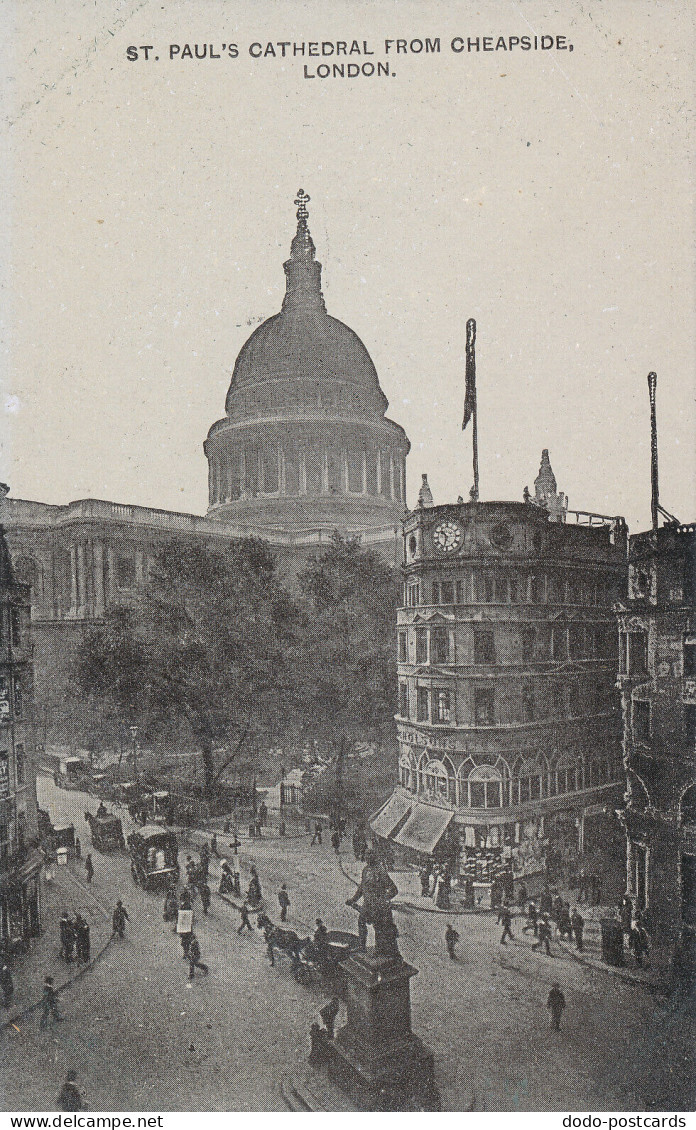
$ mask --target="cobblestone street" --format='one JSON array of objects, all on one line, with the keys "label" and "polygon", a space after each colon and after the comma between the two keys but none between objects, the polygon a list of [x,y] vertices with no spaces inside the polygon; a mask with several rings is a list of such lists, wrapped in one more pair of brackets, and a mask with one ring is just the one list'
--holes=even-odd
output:
[{"label": "cobblestone street", "polygon": [[[285,958],[270,968],[260,932],[237,936],[238,912],[215,894],[208,919],[197,910],[197,932],[210,977],[197,976],[190,988],[177,937],[162,919],[162,899],[133,885],[126,855],[107,857],[95,853],[94,896],[108,909],[122,896],[131,918],[124,942],[114,941],[93,968],[60,996],[65,1021],[41,1033],[36,1012],[2,1033],[3,1106],[7,1109],[50,1110],[67,1068],[76,1067],[93,1110],[284,1110],[280,1087],[284,1075],[307,1073],[308,1029],[324,999],[320,985],[297,986]],[[412,981],[413,1028],[433,1049],[444,1110],[464,1110],[472,1093],[478,1110],[608,1110],[685,1109],[690,1103],[688,1056],[694,1044],[694,1024],[686,1008],[618,978],[611,971],[584,965],[554,944],[552,959],[533,952],[519,921],[513,924],[515,940],[503,947],[493,915],[458,916],[460,960],[449,961],[443,938],[447,916],[401,906],[397,912],[401,951],[421,972]],[[355,929],[355,915],[344,903],[354,890],[328,844],[312,846],[303,838],[243,843],[240,854],[244,879],[255,861],[271,916],[277,919],[276,889],[285,881],[292,899],[288,924],[305,936],[319,914],[330,928]],[[17,1011],[38,998],[47,953],[58,948],[56,921],[48,918],[41,951],[25,959],[33,974],[18,972]],[[85,845],[83,812],[97,803],[82,794],[63,792],[40,780],[40,801],[56,819],[72,819]],[[545,1003],[553,979],[560,981],[568,1003],[560,1034],[551,1031]],[[80,864],[71,864],[78,908],[83,874]],[[668,1063],[664,1050],[666,1039],[673,1041]],[[356,870],[351,854],[346,855],[347,870]],[[211,887],[217,889],[215,862]]]}]

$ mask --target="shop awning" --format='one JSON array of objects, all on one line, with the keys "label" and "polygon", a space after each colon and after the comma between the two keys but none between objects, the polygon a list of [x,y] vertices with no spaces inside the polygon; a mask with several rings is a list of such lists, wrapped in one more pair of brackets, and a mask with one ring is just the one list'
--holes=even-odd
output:
[{"label": "shop awning", "polygon": [[25,859],[21,863],[17,865],[10,877],[10,886],[22,886],[37,874],[44,861],[44,853],[39,849],[33,849]]},{"label": "shop awning", "polygon": [[417,804],[403,827],[394,838],[395,842],[425,854],[431,854],[453,817],[453,811],[423,804]]},{"label": "shop awning", "polygon": [[388,838],[397,826],[409,812],[413,803],[412,799],[399,792],[395,792],[381,809],[370,821],[370,826],[373,832],[384,839]]}]

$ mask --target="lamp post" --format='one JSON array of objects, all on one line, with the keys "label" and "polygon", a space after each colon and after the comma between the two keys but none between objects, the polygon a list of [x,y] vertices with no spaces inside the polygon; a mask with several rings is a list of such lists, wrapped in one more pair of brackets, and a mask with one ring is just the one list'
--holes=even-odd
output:
[{"label": "lamp post", "polygon": [[132,752],[134,772],[136,791],[136,799],[139,799],[138,778],[137,755],[137,743],[138,727],[134,725],[129,726],[132,742]]}]

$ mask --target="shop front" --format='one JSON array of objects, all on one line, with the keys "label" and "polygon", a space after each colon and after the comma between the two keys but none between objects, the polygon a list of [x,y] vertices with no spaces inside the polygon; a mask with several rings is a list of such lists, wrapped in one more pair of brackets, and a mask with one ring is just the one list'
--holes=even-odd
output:
[{"label": "shop front", "polygon": [[41,933],[41,870],[44,857],[40,849],[29,850],[21,861],[17,860],[13,868],[3,873],[0,897],[0,942],[3,952],[10,954],[26,952],[32,939]]}]

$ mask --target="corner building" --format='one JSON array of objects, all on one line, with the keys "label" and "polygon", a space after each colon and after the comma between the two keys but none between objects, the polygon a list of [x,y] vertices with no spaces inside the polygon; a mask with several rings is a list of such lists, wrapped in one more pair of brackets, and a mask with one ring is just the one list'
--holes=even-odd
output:
[{"label": "corner building", "polygon": [[32,699],[32,658],[29,587],[15,582],[3,530],[0,525],[0,951],[9,954],[27,949],[30,938],[37,936],[41,928],[41,870],[44,856],[39,847]]},{"label": "corner building", "polygon": [[672,523],[661,528],[640,533],[630,538],[628,599],[618,605],[619,649],[619,677],[623,723],[623,748],[627,779],[626,805],[623,812],[627,849],[627,888],[639,909],[643,909],[653,940],[664,947],[677,976],[684,975],[693,982],[696,975],[696,673],[696,524]]},{"label": "corner building", "polygon": [[599,865],[609,832],[617,823],[612,810],[624,792],[618,701],[615,686],[617,635],[611,607],[625,590],[627,530],[623,519],[567,511],[544,451],[534,499],[525,490],[526,503],[496,502],[421,506],[404,521],[405,562],[403,607],[398,611],[398,692],[399,786],[372,824],[373,831],[417,858],[435,854],[455,862],[455,874],[486,886],[505,868],[518,879],[539,874],[557,881]]}]

